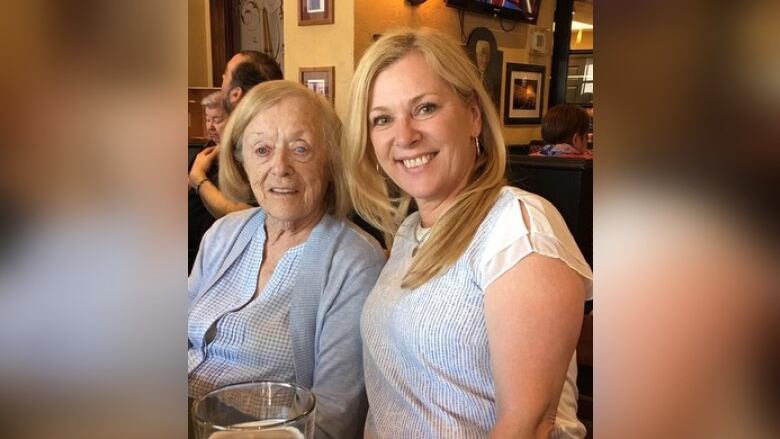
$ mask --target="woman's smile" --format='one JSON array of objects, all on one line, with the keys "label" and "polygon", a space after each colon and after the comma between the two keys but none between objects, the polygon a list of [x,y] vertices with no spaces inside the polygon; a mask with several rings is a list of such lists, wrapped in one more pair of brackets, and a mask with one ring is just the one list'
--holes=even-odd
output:
[{"label": "woman's smile", "polygon": [[397,160],[397,162],[402,163],[404,167],[408,170],[417,169],[422,167],[431,161],[435,157],[436,153],[427,153],[410,158],[402,159]]}]

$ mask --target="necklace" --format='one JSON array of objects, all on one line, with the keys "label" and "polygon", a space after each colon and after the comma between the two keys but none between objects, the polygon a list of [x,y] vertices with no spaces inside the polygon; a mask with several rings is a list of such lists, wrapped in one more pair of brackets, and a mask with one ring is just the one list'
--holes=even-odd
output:
[{"label": "necklace", "polygon": [[[421,219],[415,228],[413,233],[416,244],[412,252],[412,256],[414,257],[419,249],[425,241],[431,232],[431,228],[426,228],[428,229],[423,228],[421,224]],[[424,230],[422,236],[418,237],[418,230]]]}]

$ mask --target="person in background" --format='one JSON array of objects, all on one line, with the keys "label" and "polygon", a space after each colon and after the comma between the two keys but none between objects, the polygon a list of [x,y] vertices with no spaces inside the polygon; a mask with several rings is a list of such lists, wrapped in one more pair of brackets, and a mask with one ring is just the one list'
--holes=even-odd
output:
[{"label": "person in background", "polygon": [[570,104],[563,104],[552,107],[544,116],[541,131],[545,145],[530,155],[539,156],[572,157],[589,158],[593,157],[592,151],[587,149],[590,118],[587,112],[578,106]]},{"label": "person in background", "polygon": [[[369,405],[365,438],[583,438],[586,430],[576,416],[576,347],[583,318],[584,301],[592,297],[592,273],[562,218],[552,204],[537,195],[505,185],[506,151],[500,120],[477,71],[456,40],[437,31],[426,29],[388,31],[363,54],[353,78],[342,147],[348,186],[356,211],[392,238],[390,257],[364,306],[360,326],[364,344],[364,364]],[[408,207],[413,201],[419,211],[409,214]]]},{"label": "person in background", "polygon": [[[202,237],[205,232],[216,220],[203,203],[196,189],[191,186],[188,191],[188,269],[192,267]],[[228,119],[228,112],[221,92],[215,92],[202,99],[201,104],[204,109],[207,135],[209,140],[200,151],[210,159],[216,156],[212,153],[221,140],[221,136]],[[217,168],[209,166],[208,178],[213,181],[217,181]],[[193,165],[194,161],[190,161],[189,170]]]},{"label": "person in background", "polygon": [[220,181],[225,194],[243,203],[255,198],[261,206],[232,213],[216,221],[205,235],[188,281],[189,304],[188,321],[188,396],[193,399],[224,385],[263,380],[293,382],[312,390],[316,397],[316,438],[347,439],[359,437],[366,411],[359,318],[364,299],[374,284],[386,259],[378,243],[345,218],[351,207],[344,180],[339,146],[341,125],[335,111],[327,101],[304,86],[290,81],[267,81],[251,90],[236,108],[227,125],[220,147]]},{"label": "person in background", "polygon": [[270,80],[283,79],[283,75],[279,65],[273,58],[259,51],[246,50],[236,53],[228,62],[222,79],[221,90],[225,99],[226,107],[231,113],[240,100],[254,86],[264,81]]},{"label": "person in background", "polygon": [[[196,217],[190,217],[190,228],[196,230],[190,234],[198,238],[190,241],[194,246],[189,246],[189,256],[188,264],[191,269],[197,249],[197,245],[203,233],[213,221],[229,213],[249,208],[255,202],[251,199],[247,202],[236,202],[222,193],[215,177],[217,173],[216,169],[212,169],[219,155],[219,145],[205,147],[196,157],[189,170],[189,184],[192,190],[188,206],[190,212],[195,212]],[[268,55],[255,51],[246,50],[235,54],[227,63],[221,87],[221,91],[224,107],[229,114],[241,99],[255,86],[265,81],[282,79],[282,73],[278,64]],[[199,217],[203,209],[207,210],[213,219]]]},{"label": "person in background", "polygon": [[204,108],[206,127],[206,133],[210,142],[205,146],[216,145],[220,144],[221,135],[227,122],[228,112],[223,100],[221,92],[215,92],[202,99],[201,104]]}]

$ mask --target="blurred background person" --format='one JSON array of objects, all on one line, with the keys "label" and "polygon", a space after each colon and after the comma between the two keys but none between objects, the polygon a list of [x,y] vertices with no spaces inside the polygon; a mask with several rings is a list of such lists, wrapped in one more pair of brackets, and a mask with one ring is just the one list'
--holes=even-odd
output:
[{"label": "blurred background person", "polygon": [[189,398],[196,398],[220,386],[262,380],[292,382],[312,390],[317,399],[316,438],[356,438],[361,431],[366,409],[358,315],[384,263],[384,255],[378,243],[344,218],[351,206],[343,179],[339,146],[341,125],[331,104],[302,85],[287,81],[268,81],[250,91],[232,114],[220,147],[226,152],[220,156],[220,180],[225,194],[243,203],[255,198],[261,207],[236,212],[219,219],[204,237],[189,280],[188,349],[188,370]]},{"label": "blurred background person", "polygon": [[207,135],[209,139],[209,144],[216,145],[220,144],[221,135],[227,121],[228,116],[228,112],[223,100],[222,93],[218,92],[214,92],[202,100],[201,104],[204,109]]},{"label": "blurred background person", "polygon": [[221,90],[223,94],[227,110],[231,113],[242,97],[246,95],[251,88],[260,83],[268,80],[283,79],[281,68],[273,58],[261,52],[253,50],[242,50],[234,55],[228,62],[222,78]]},{"label": "blurred background person", "polygon": [[530,155],[561,157],[570,157],[593,158],[592,151],[587,149],[591,118],[585,110],[576,105],[570,104],[561,104],[549,109],[543,119],[541,130],[542,136],[545,143],[539,150],[531,153]]},{"label": "blurred background person", "polygon": [[[222,92],[214,92],[203,99],[201,103],[204,109],[206,126],[206,130],[209,140],[201,149],[202,155],[200,165],[209,170],[207,178],[211,181],[217,181],[217,166],[212,167],[211,163],[218,155],[214,152],[220,141],[222,132],[227,122],[228,114]],[[196,188],[190,187],[188,191],[188,270],[191,268],[203,235],[216,219],[203,203]],[[195,159],[194,155],[189,161],[188,170],[192,168]],[[200,180],[201,184],[206,180]],[[204,160],[208,163],[203,164]]]}]

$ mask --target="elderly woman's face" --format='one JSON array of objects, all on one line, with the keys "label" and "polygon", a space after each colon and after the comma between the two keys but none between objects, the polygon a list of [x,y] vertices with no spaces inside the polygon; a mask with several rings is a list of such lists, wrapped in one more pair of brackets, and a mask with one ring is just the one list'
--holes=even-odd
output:
[{"label": "elderly woman's face", "polygon": [[325,212],[324,199],[329,179],[327,173],[327,155],[319,111],[313,104],[301,98],[289,98],[257,114],[247,126],[242,136],[242,160],[254,195],[269,217],[291,224],[303,223]]},{"label": "elderly woman's face", "polygon": [[419,202],[438,204],[451,200],[465,184],[471,174],[476,158],[475,139],[481,132],[481,114],[477,103],[465,104],[449,85],[429,67],[422,55],[413,52],[405,56],[377,75],[370,100],[368,118],[370,138],[380,165],[395,183]]}]

